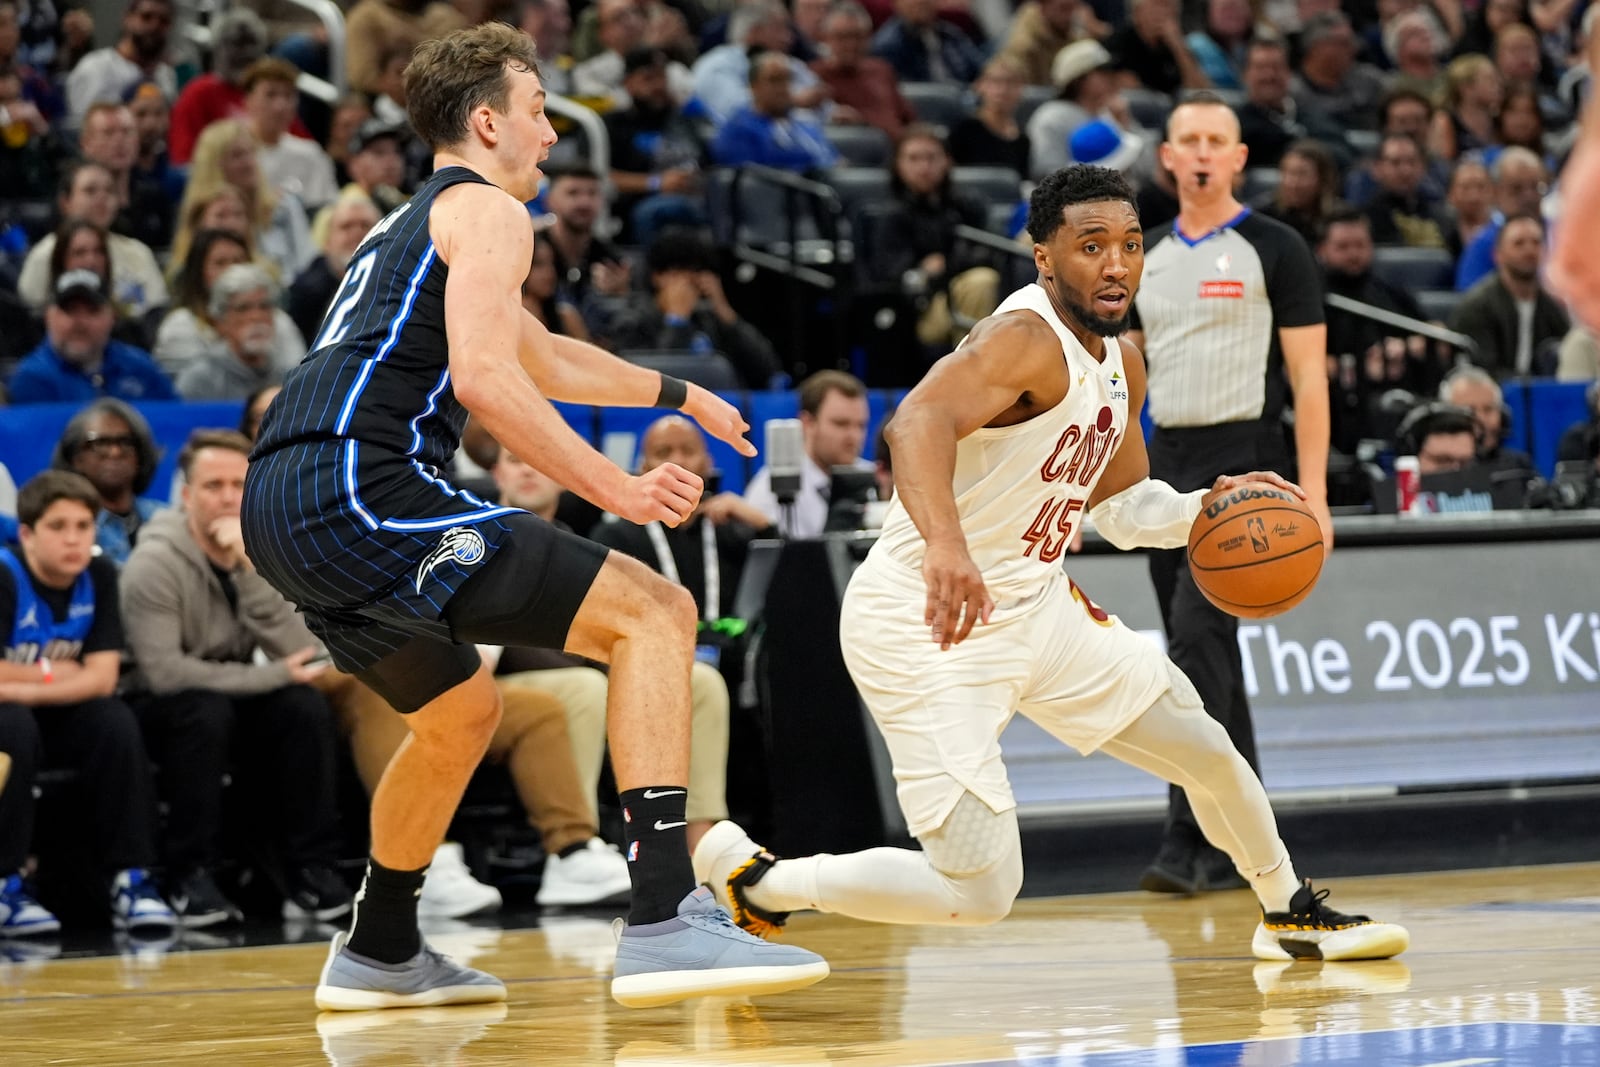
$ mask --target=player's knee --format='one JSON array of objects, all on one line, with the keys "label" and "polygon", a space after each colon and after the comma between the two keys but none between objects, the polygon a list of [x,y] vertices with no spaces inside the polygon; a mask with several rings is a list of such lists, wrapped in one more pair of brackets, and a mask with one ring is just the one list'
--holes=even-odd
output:
[{"label": "player's knee", "polygon": [[957,925],[988,925],[1007,916],[1022,886],[1023,872],[1019,832],[1014,808],[997,813],[972,793],[963,793],[944,823],[920,839],[930,865],[945,878],[951,899],[950,923]]},{"label": "player's knee", "polygon": [[650,607],[644,622],[652,632],[692,641],[698,622],[698,611],[692,594],[684,587],[663,578],[650,583],[648,588]]},{"label": "player's knee", "polygon": [[419,743],[425,744],[442,758],[474,764],[482,757],[500,723],[503,707],[499,690],[486,673],[481,673],[410,715],[408,724]]},{"label": "player's knee", "polygon": [[999,861],[993,867],[974,875],[952,879],[953,889],[960,904],[959,910],[953,913],[953,923],[957,925],[991,925],[1007,917],[1020,892],[1023,876],[1019,852],[1017,862]]}]

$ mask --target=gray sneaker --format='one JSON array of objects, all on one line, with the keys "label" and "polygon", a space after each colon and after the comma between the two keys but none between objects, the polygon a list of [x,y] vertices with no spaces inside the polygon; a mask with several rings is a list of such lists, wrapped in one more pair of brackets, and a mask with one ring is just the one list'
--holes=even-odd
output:
[{"label": "gray sneaker", "polygon": [[348,935],[342,932],[334,936],[315,994],[316,1007],[325,1011],[352,1011],[505,1001],[506,987],[492,975],[457,964],[425,945],[418,954],[402,964],[386,964],[355,955],[345,947]]},{"label": "gray sneaker", "polygon": [[680,901],[676,917],[652,924],[625,926],[617,920],[619,939],[612,990],[613,999],[626,1007],[650,1007],[704,995],[747,996],[771,994],[809,986],[828,976],[830,967],[822,957],[798,947],[767,942],[740,930],[706,887],[699,887]]}]

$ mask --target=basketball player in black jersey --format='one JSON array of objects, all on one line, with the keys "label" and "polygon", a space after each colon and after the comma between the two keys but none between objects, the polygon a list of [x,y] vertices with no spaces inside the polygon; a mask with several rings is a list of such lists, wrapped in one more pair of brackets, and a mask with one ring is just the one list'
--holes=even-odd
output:
[{"label": "basketball player in black jersey", "polygon": [[827,962],[803,950],[767,945],[738,929],[693,878],[684,837],[690,675],[696,614],[689,594],[643,566],[513,508],[492,506],[443,479],[469,410],[507,447],[606,510],[635,522],[677,524],[693,512],[703,488],[699,477],[670,463],[634,478],[608,462],[566,425],[549,401],[677,408],[746,454],[754,454],[738,411],[704,389],[620,361],[594,347],[550,334],[520,304],[534,237],[524,202],[536,195],[543,160],[554,142],[531,38],[502,24],[487,24],[422,44],[406,71],[412,126],[434,150],[435,174],[373,229],[353,257],[309,354],[265,415],[247,481],[242,520],[251,564],[298,605],[341,669],[355,674],[406,715],[412,734],[396,753],[372,799],[372,853],[350,933],[336,936],[315,996],[319,1008],[351,1010],[505,999],[499,980],[449,961],[421,943],[415,905],[427,865],[496,726],[499,697],[474,643],[556,647],[611,663],[608,736],[625,813],[633,896],[611,990],[624,1005],[645,1006],[709,993],[756,994],[807,985],[827,975]]}]

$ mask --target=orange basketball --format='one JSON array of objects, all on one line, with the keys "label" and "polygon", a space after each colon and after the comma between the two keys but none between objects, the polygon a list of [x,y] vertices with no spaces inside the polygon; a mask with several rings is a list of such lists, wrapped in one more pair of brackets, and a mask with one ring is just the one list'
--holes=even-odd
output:
[{"label": "orange basketball", "polygon": [[1292,493],[1264,483],[1246,483],[1224,493],[1208,495],[1189,535],[1188,556],[1195,583],[1210,601],[1225,612],[1243,618],[1266,618],[1282,614],[1302,601],[1314,587],[1324,562],[1324,547],[1319,524],[1306,503]]}]

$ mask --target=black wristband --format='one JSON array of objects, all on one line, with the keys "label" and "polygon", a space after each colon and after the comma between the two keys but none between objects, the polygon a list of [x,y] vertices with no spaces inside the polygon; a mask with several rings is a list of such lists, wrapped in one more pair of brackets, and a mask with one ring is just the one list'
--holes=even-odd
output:
[{"label": "black wristband", "polygon": [[654,406],[675,409],[681,409],[686,401],[688,385],[685,381],[663,374],[661,376],[661,387]]}]

